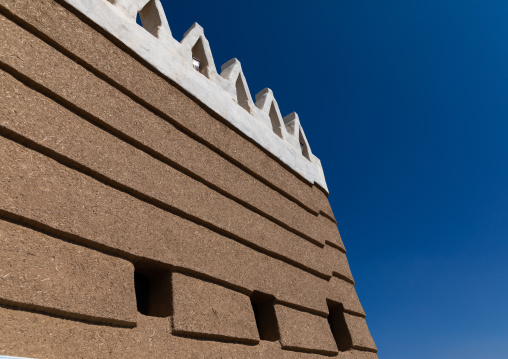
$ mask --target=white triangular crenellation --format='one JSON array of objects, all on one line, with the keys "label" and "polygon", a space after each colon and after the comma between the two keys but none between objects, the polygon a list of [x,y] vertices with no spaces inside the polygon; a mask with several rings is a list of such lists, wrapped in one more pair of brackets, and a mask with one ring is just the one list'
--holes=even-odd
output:
[{"label": "white triangular crenellation", "polygon": [[235,58],[230,60],[221,66],[221,72],[220,76],[228,81],[224,83],[229,85],[224,89],[229,92],[239,105],[243,108],[250,113],[253,113],[254,104],[252,98],[248,85],[242,70],[240,62]]},{"label": "white triangular crenellation", "polygon": [[282,118],[279,107],[271,89],[265,88],[256,95],[256,102],[255,104],[259,111],[258,115],[279,137],[283,139],[287,138],[285,128],[283,124]]},{"label": "white triangular crenellation", "polygon": [[144,28],[149,32],[156,37],[160,39],[172,38],[171,31],[160,0],[151,0],[139,11],[140,19]]},{"label": "white triangular crenellation", "polygon": [[192,58],[196,58],[201,61],[202,69],[199,71],[209,79],[213,77],[217,76],[217,72],[209,43],[204,34],[204,30],[198,23],[194,23],[184,35],[181,42],[182,48],[181,47],[182,54],[185,58],[189,59],[188,63],[192,66]]},{"label": "white triangular crenellation", "polygon": [[283,118],[284,124],[286,128],[286,130],[291,136],[296,137],[300,126],[300,122],[298,114],[296,112],[292,112]]},{"label": "white triangular crenellation", "polygon": [[293,112],[283,118],[284,123],[287,133],[291,136],[287,139],[292,145],[301,150],[302,153],[307,159],[312,160],[312,153],[306,137],[300,122],[298,114],[295,112]]},{"label": "white triangular crenellation", "polygon": [[107,0],[114,5],[130,19],[135,21],[138,13],[144,28],[154,36],[160,39],[167,37],[172,37],[171,31],[160,0]]},{"label": "white triangular crenellation", "polygon": [[[209,43],[204,34],[203,28],[195,22],[185,34],[181,42],[176,41],[173,37],[160,0],[63,0],[85,15],[99,26],[122,42],[165,76],[174,82],[204,105],[212,110],[311,183],[315,183],[328,192],[320,160],[312,153],[299,119],[295,112],[283,118],[271,89],[264,89],[257,94],[255,104],[252,98],[240,62],[235,58],[223,64],[220,76],[216,68]],[[193,68],[193,56],[200,61],[199,73]],[[142,28],[135,22],[138,12],[142,23]]]}]

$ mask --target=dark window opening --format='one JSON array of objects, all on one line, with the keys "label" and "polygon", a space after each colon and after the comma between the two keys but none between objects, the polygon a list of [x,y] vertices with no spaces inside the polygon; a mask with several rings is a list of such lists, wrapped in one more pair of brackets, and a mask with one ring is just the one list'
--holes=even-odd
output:
[{"label": "dark window opening", "polygon": [[137,309],[141,314],[148,315],[148,302],[150,286],[150,281],[148,277],[136,271],[134,274],[135,285],[135,289],[137,305]]},{"label": "dark window opening", "polygon": [[332,333],[337,345],[339,351],[346,351],[352,349],[352,342],[351,335],[347,326],[344,315],[344,310],[342,304],[330,301],[326,301],[328,302],[329,315],[327,319],[331,329]]},{"label": "dark window opening", "polygon": [[251,301],[254,312],[257,327],[259,334],[261,340],[272,341],[276,341],[280,339],[280,337],[274,305],[275,301],[275,297],[256,291],[251,296]]},{"label": "dark window opening", "polygon": [[167,317],[172,315],[172,300],[171,279],[171,275],[169,271],[164,269],[146,268],[139,269],[137,268],[134,273],[135,291],[138,312],[144,315],[159,317]]}]

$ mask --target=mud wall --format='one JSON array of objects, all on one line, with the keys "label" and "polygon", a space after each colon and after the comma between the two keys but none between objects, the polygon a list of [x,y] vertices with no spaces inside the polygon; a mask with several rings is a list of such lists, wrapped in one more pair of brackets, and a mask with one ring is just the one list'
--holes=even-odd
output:
[{"label": "mud wall", "polygon": [[0,355],[46,358],[308,358],[320,357],[376,358],[376,347],[365,323],[365,314],[358,299],[340,235],[325,192],[304,179],[153,68],[66,3],[52,0],[26,1],[2,0],[0,27],[1,99],[0,114]]}]

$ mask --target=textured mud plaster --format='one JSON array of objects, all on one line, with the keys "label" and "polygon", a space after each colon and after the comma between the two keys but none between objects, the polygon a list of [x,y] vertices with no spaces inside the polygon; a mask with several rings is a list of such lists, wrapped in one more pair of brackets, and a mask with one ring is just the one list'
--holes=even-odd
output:
[{"label": "textured mud plaster", "polygon": [[[5,19],[4,24],[6,32],[12,34],[15,41],[6,42],[6,51],[1,57],[6,63],[30,78],[37,79],[40,83],[105,123],[139,140],[151,148],[163,148],[161,155],[175,161],[184,169],[194,170],[196,161],[200,169],[195,178],[211,178],[214,185],[218,184],[228,195],[236,193],[239,199],[256,205],[262,214],[250,213],[251,220],[232,223],[238,228],[235,234],[247,239],[255,226],[245,222],[258,223],[267,229],[272,228],[272,238],[288,238],[293,242],[299,239],[267,218],[273,218],[294,232],[301,233],[312,242],[322,245],[327,241],[341,240],[337,230],[333,231],[334,223],[323,217],[326,222],[323,226],[321,216],[315,216],[269,188],[209,150],[199,154],[196,148],[197,143],[174,128],[162,119],[134,102],[117,90],[112,88],[77,64],[32,35]],[[251,212],[245,206],[227,200],[204,185],[169,167],[164,171],[174,173],[173,177],[178,176],[173,182],[151,180],[161,185],[174,185],[171,189],[152,188],[174,199],[169,204],[191,214],[199,216],[216,226],[223,227],[228,221],[220,216],[228,216],[228,207],[239,214]],[[63,127],[64,132],[57,135],[70,140],[70,136],[79,138],[79,143],[71,141],[71,146],[88,155],[96,166],[101,166],[111,172],[115,170],[123,172],[123,177],[132,182],[135,178],[122,169],[122,164],[140,177],[147,171],[139,171],[131,166],[140,156],[132,156],[128,153],[124,153],[122,158],[130,158],[131,163],[115,158],[115,154],[105,153],[103,157],[116,162],[113,166],[106,164],[99,154],[95,155],[86,148],[101,148],[88,143],[80,131],[75,131],[70,127]],[[200,199],[200,205],[191,210],[182,207],[182,203],[188,206],[193,203],[188,198],[188,192],[174,197],[188,187],[195,187],[193,194]],[[151,167],[151,172],[158,173],[157,169],[164,165],[147,154],[141,153],[146,157],[150,157],[151,162],[143,161],[145,167]],[[8,124],[18,124],[21,115],[16,110],[11,112]],[[47,144],[51,144],[51,139],[57,142],[55,134],[42,136]],[[64,154],[73,149],[58,143],[58,147]],[[61,83],[73,83],[72,88],[61,87]],[[219,184],[215,177],[230,177],[221,179]],[[243,233],[237,232],[244,223]],[[189,160],[190,154],[195,154],[194,160]],[[220,212],[210,208],[224,208]],[[227,174],[240,174],[241,176],[228,176]],[[249,233],[245,233],[245,226],[249,227]],[[7,93],[7,99],[11,98],[13,94]],[[26,103],[23,108],[31,110]],[[51,117],[45,121],[51,124]],[[132,148],[130,152],[140,152]],[[75,77],[80,78],[78,82],[74,81]],[[94,126],[88,126],[91,132]],[[123,147],[132,147],[123,143]],[[50,113],[45,111],[45,118]],[[91,87],[96,91],[90,92]],[[217,218],[204,218],[213,216]]]},{"label": "textured mud plaster", "polygon": [[[330,206],[326,203],[320,204],[321,197],[327,198],[320,189],[308,185],[268,156],[254,144],[239,136],[226,126],[212,117],[205,111],[164,79],[148,69],[68,11],[63,8],[52,0],[44,0],[33,2],[14,0],[7,0],[0,4],[28,23],[67,51],[115,81],[118,85],[125,88],[175,122],[183,126],[211,146],[219,150],[279,190],[289,195],[314,213],[319,213],[321,206]],[[189,162],[185,157],[186,153],[195,154],[196,150],[190,151],[183,149],[175,153],[182,156],[182,162]],[[152,124],[148,123],[144,132],[164,133],[169,137],[169,131],[151,130]],[[250,188],[251,184],[245,182],[245,188]],[[52,68],[46,67],[41,75]],[[168,142],[173,142],[174,138],[168,138]],[[158,148],[152,144],[153,149]],[[177,145],[173,150],[178,150]]]},{"label": "textured mud plaster", "polygon": [[328,217],[329,217],[331,221],[336,222],[331,206],[328,199],[328,194],[323,191],[318,187],[313,185],[312,189],[314,198],[317,202],[318,207],[322,213],[323,213]]},{"label": "textured mud plaster", "polygon": [[240,342],[254,344],[259,342],[259,336],[257,331],[254,313],[248,296],[231,290],[190,276],[173,272],[172,279],[174,313],[173,318],[173,334]]},{"label": "textured mud plaster", "polygon": [[87,321],[107,323],[131,327],[135,325],[136,317],[133,276],[134,270],[132,264],[124,260],[106,255],[83,247],[71,244],[18,225],[0,220],[0,303]]},{"label": "textured mud plaster", "polygon": [[220,235],[192,222],[140,201],[122,192],[115,190],[80,173],[72,170],[32,150],[0,137],[0,209],[12,214],[38,222],[46,226],[68,233],[72,240],[108,248],[109,251],[132,257],[145,258],[187,269],[213,277],[249,292],[256,290],[274,295],[278,300],[301,306],[323,314],[327,313],[325,297],[327,292],[328,281]]},{"label": "textured mud plaster", "polygon": [[376,353],[368,351],[364,351],[354,350],[355,349],[344,352],[340,352],[338,358],[343,359],[378,359],[378,357]]},{"label": "textured mud plaster", "polygon": [[359,349],[366,349],[371,350],[375,352],[377,349],[366,323],[365,318],[345,313],[344,315],[346,322],[348,328],[351,336],[353,347]]},{"label": "textured mud plaster", "polygon": [[[294,112],[283,119],[272,91],[262,90],[253,102],[239,60],[227,61],[218,75],[203,28],[194,24],[179,45],[172,37],[159,0],[5,0],[0,2],[0,62],[5,73],[0,74],[0,220],[9,219],[0,229],[12,228],[14,241],[0,249],[0,258],[18,277],[0,276],[8,284],[0,289],[0,354],[37,358],[307,358],[376,359],[375,347],[366,328],[363,309],[358,299],[344,249],[325,191],[307,177],[306,167],[321,170]],[[175,80],[149,65],[120,42],[111,29],[136,39],[147,39],[145,51],[150,52],[154,40],[161,51],[147,55],[153,57],[178,49],[173,60],[164,63],[182,77]],[[340,308],[342,304],[353,339],[353,349],[337,353],[327,317],[329,308]],[[259,317],[260,297],[270,298],[271,321],[259,321],[259,330],[276,321],[274,302],[279,309],[279,323],[269,327],[286,330],[285,334],[259,338],[253,312]],[[192,56],[200,56],[204,66],[201,74],[191,68]],[[283,159],[289,153],[302,168],[294,168]],[[262,144],[248,134],[252,129],[259,131]],[[135,12],[139,12],[144,29],[134,23]],[[244,128],[238,110],[251,120]],[[108,17],[107,23],[93,24],[93,15],[101,21]]]},{"label": "textured mud plaster", "polygon": [[[92,171],[136,192],[148,197],[158,203],[167,205],[169,209],[197,218],[212,227],[272,252],[276,252],[325,276],[331,276],[322,248],[306,239],[300,237],[268,219],[253,212],[175,169],[98,128],[36,92],[27,88],[3,72],[0,79],[6,100],[0,105],[1,118],[0,125],[5,128],[86,167]],[[240,220],[231,221],[235,217]]]},{"label": "textured mud plaster", "polygon": [[344,278],[354,283],[353,277],[350,269],[346,254],[340,250],[336,248],[329,245],[325,245],[324,250],[326,259],[330,266],[331,272],[332,270],[333,275],[337,276],[341,278]]},{"label": "textured mud plaster", "polygon": [[343,304],[345,310],[365,317],[365,313],[359,299],[353,284],[348,282],[343,279],[334,276],[330,279],[328,288],[329,290],[327,298],[339,303]]},{"label": "textured mud plaster", "polygon": [[345,248],[336,223],[332,221],[328,218],[320,214],[317,218],[321,229],[319,233],[322,235],[325,242],[335,246],[345,251]]},{"label": "textured mud plaster", "polygon": [[276,303],[275,310],[280,333],[280,341],[283,348],[290,350],[303,351],[307,351],[324,354],[328,354],[332,355],[337,353],[337,347],[326,318],[299,311]]},{"label": "textured mud plaster", "polygon": [[[98,358],[129,359],[149,358],[154,359],[208,359],[212,358],[233,359],[255,358],[260,359],[321,359],[324,355],[282,350],[278,342],[261,341],[258,345],[254,345],[206,340],[197,340],[190,338],[171,335],[170,319],[139,316],[137,326],[131,329],[105,326],[89,325],[36,313],[26,312],[0,307],[0,333],[5,340],[0,341],[0,355],[13,355],[34,358],[69,359],[94,359]],[[331,357],[342,359],[377,359],[376,354],[363,351],[351,350]],[[52,333],[51,340],[48,340],[48,333]]]}]

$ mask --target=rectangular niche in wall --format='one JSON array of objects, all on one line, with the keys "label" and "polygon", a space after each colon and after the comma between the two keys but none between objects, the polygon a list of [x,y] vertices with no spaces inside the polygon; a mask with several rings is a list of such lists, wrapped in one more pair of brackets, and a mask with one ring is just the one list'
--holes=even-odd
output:
[{"label": "rectangular niche in wall", "polygon": [[251,301],[255,317],[260,339],[270,341],[276,341],[280,339],[279,330],[274,306],[275,298],[272,296],[256,291],[251,296]]},{"label": "rectangular niche in wall", "polygon": [[172,301],[171,278],[171,274],[169,270],[159,268],[145,264],[141,266],[136,266],[134,277],[137,308],[139,313],[149,316],[162,317],[169,317],[172,313]]},{"label": "rectangular niche in wall", "polygon": [[352,338],[345,320],[344,309],[342,304],[327,300],[329,312],[328,320],[332,333],[337,345],[338,351],[346,351],[352,349]]}]

